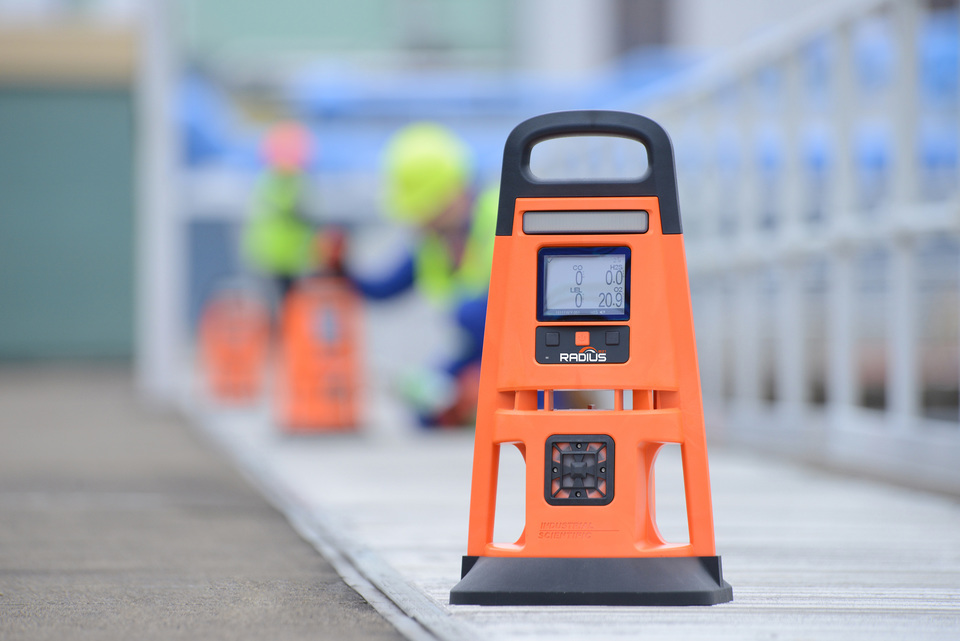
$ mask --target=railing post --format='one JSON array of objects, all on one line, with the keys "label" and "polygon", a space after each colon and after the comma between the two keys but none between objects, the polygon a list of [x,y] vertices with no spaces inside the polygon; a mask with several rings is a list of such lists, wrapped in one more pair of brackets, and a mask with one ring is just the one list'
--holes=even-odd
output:
[{"label": "railing post", "polygon": [[[711,213],[708,209],[710,204],[709,197],[705,192],[709,192],[710,188],[706,165],[702,161],[702,152],[706,145],[704,141],[705,136],[698,125],[696,119],[685,112],[680,112],[675,119],[677,135],[675,139],[678,188],[683,220],[683,229],[686,243],[702,244],[709,235],[704,232]],[[667,126],[674,124],[668,121]]]},{"label": "railing post", "polygon": [[714,275],[702,273],[698,276],[694,311],[698,313],[696,317],[696,333],[698,341],[698,355],[702,392],[705,404],[714,412],[723,412],[723,343],[725,328],[722,279]]},{"label": "railing post", "polygon": [[734,296],[736,332],[734,336],[735,352],[735,368],[734,372],[736,401],[744,406],[754,407],[760,400],[759,338],[760,330],[758,302],[760,293],[756,267],[752,263],[732,272],[735,279]]},{"label": "railing post", "polygon": [[136,242],[137,266],[135,362],[137,385],[147,400],[158,405],[169,405],[177,401],[182,379],[180,356],[185,340],[183,307],[185,282],[185,257],[182,227],[178,198],[178,133],[175,123],[175,102],[177,79],[172,3],[162,0],[151,0],[143,3],[140,19],[140,44],[137,79],[135,90],[136,110],[137,233]]},{"label": "railing post", "polygon": [[853,300],[856,293],[853,269],[853,247],[851,242],[855,179],[851,139],[854,105],[853,91],[856,81],[853,66],[852,35],[850,25],[842,25],[838,30],[832,80],[835,109],[833,114],[834,160],[830,213],[831,245],[828,304],[828,405],[837,422],[845,420],[857,402],[857,378],[855,372],[855,344],[853,332],[854,313]]},{"label": "railing post", "polygon": [[784,422],[796,421],[801,413],[805,396],[804,380],[805,365],[804,350],[805,336],[801,300],[802,293],[801,258],[798,248],[802,238],[802,182],[803,166],[801,153],[802,145],[801,139],[803,94],[802,89],[802,63],[799,52],[794,52],[782,62],[783,86],[781,117],[784,150],[780,196],[781,206],[781,223],[778,230],[780,254],[778,272],[777,325],[776,323],[778,401]]},{"label": "railing post", "polygon": [[[707,97],[697,131],[700,135],[697,169],[698,187],[687,191],[695,198],[697,223],[697,245],[706,251],[707,260],[715,259],[714,249],[718,244],[722,232],[718,204],[723,196],[719,183],[717,148],[717,120],[718,100],[714,93]],[[700,368],[704,398],[708,399],[712,411],[722,413],[727,409],[724,405],[724,353],[723,344],[726,328],[724,313],[724,296],[723,279],[712,270],[702,270],[699,276],[702,286],[699,291],[701,318],[705,321],[697,324],[697,331],[702,346]]]},{"label": "railing post", "polygon": [[909,429],[919,414],[921,393],[917,363],[916,290],[916,258],[915,239],[910,230],[911,218],[917,214],[918,190],[917,130],[919,87],[917,77],[919,72],[917,50],[920,6],[916,0],[909,0],[895,5],[892,12],[897,45],[897,64],[892,88],[895,105],[893,119],[894,143],[892,169],[892,209],[889,213],[892,228],[887,296],[888,320],[886,384],[888,404],[888,415],[898,429]]},{"label": "railing post", "polygon": [[755,75],[750,74],[740,80],[740,109],[738,115],[738,127],[741,147],[740,158],[739,184],[737,188],[737,212],[735,236],[731,240],[731,245],[742,261],[733,271],[736,332],[734,340],[735,348],[735,394],[739,406],[753,408],[759,402],[761,393],[759,338],[760,340],[759,303],[760,291],[756,258],[756,238],[759,219],[759,193],[756,162],[755,133],[756,116]]}]

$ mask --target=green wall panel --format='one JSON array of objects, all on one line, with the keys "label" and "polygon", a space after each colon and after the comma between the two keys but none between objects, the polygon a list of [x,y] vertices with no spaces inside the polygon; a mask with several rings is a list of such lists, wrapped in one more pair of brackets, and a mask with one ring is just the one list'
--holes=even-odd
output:
[{"label": "green wall panel", "polygon": [[127,89],[45,89],[0,87],[0,359],[27,358],[129,357],[133,352],[133,186],[132,97]]}]

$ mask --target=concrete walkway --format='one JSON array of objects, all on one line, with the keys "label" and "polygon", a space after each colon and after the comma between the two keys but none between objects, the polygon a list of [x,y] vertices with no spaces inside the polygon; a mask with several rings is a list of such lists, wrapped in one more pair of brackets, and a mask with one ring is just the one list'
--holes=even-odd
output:
[{"label": "concrete walkway", "polygon": [[[254,478],[303,534],[339,559],[339,567],[361,574],[433,634],[443,639],[548,639],[552,641],[591,639],[789,639],[847,640],[956,639],[960,628],[960,504],[959,500],[831,474],[741,452],[713,448],[711,458],[717,542],[725,577],[734,588],[734,602],[710,607],[505,607],[449,606],[448,593],[459,579],[460,557],[466,551],[472,436],[469,432],[440,433],[385,431],[378,423],[364,434],[297,438],[281,436],[270,424],[267,415],[208,410],[198,411],[197,420]],[[668,541],[684,538],[684,509],[677,451],[666,451],[657,462],[658,521]],[[518,454],[502,463],[495,540],[513,541],[523,528],[523,463]]]},{"label": "concrete walkway", "polygon": [[49,368],[9,367],[0,370],[0,639],[396,639],[403,638],[316,553],[271,506],[179,419],[150,416],[135,403],[131,372],[121,368]]}]

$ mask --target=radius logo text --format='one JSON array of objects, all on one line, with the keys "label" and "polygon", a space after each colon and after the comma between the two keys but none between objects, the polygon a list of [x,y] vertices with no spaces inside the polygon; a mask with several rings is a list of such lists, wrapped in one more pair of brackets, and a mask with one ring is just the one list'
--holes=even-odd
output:
[{"label": "radius logo text", "polygon": [[561,352],[559,355],[560,362],[579,363],[602,363],[607,361],[605,350],[597,350],[591,346],[587,346],[582,348],[579,352]]}]

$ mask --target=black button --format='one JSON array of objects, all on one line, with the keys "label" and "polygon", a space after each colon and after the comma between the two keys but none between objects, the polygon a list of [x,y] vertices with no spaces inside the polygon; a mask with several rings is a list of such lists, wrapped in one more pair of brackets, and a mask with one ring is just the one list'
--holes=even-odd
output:
[{"label": "black button", "polygon": [[606,345],[619,345],[620,341],[620,331],[607,331],[605,339],[606,341]]},{"label": "black button", "polygon": [[545,332],[545,342],[546,346],[555,347],[560,345],[560,339],[559,332]]}]

